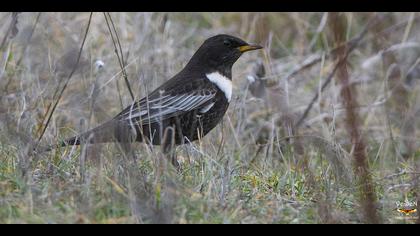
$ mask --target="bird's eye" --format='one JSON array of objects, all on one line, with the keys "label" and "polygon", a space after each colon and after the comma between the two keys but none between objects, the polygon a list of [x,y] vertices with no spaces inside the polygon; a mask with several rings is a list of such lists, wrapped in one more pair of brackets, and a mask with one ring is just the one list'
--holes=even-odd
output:
[{"label": "bird's eye", "polygon": [[224,42],[223,42],[225,46],[231,47],[230,46],[232,45],[230,41],[228,40],[224,40]]}]

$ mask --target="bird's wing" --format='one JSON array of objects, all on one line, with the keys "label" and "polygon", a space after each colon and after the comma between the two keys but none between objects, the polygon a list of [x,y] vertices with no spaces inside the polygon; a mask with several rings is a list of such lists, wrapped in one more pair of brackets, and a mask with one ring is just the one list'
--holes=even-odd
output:
[{"label": "bird's wing", "polygon": [[119,120],[138,120],[142,125],[158,122],[165,119],[177,116],[181,113],[190,111],[204,107],[216,94],[216,90],[204,89],[197,90],[190,93],[172,94],[160,94],[144,98],[128,107],[116,117]]}]

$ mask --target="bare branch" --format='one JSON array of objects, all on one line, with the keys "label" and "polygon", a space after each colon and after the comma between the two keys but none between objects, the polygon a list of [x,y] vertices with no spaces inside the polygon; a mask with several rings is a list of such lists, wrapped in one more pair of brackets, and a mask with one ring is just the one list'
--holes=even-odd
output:
[{"label": "bare branch", "polygon": [[[35,148],[37,147],[41,140],[51,120],[53,114],[68,84],[73,75],[76,70],[80,60],[83,49],[88,33],[90,26],[93,13],[91,11],[88,22],[84,36],[78,55],[77,60],[63,87],[60,92],[56,101],[52,107],[51,111],[48,116],[48,118],[40,135],[36,146]],[[52,103],[51,103],[46,113],[47,115],[49,111],[50,106],[51,108]]]},{"label": "bare branch", "polygon": [[[110,33],[115,50],[114,50],[117,56],[119,64],[121,68],[123,76],[124,79],[129,92],[133,102],[135,98],[131,88],[125,68],[125,64],[121,45],[118,34],[115,27],[114,23],[111,17],[110,13],[106,12],[108,13],[104,13],[104,14],[108,29]],[[110,26],[109,22],[111,22],[112,27],[112,31]]]}]

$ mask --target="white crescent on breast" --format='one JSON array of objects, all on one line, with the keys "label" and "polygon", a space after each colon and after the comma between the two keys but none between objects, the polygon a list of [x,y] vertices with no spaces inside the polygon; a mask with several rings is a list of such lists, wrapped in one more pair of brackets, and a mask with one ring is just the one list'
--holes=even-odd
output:
[{"label": "white crescent on breast", "polygon": [[224,93],[226,98],[228,101],[229,102],[231,101],[232,91],[232,81],[226,77],[221,74],[217,72],[213,72],[213,73],[206,74],[206,77],[213,83]]}]

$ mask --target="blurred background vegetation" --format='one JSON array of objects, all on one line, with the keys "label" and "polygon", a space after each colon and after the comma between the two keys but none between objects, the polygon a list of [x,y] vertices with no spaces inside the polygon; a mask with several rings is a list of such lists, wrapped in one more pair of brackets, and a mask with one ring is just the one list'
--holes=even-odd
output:
[{"label": "blurred background vegetation", "polygon": [[[420,113],[419,85],[420,71],[420,15],[415,13],[109,13],[108,23],[104,13],[96,12],[90,17],[90,13],[0,13],[0,217],[0,223],[411,223],[420,221],[416,212],[408,215],[398,212],[397,202],[418,203],[420,163],[419,117]],[[244,55],[233,68],[234,93],[231,104],[223,122],[199,142],[178,148],[177,153],[182,169],[178,173],[167,163],[158,148],[151,148],[144,144],[132,144],[138,162],[131,163],[116,143],[62,148],[46,153],[32,154],[33,145],[50,145],[106,121],[132,102],[123,74],[125,73],[136,100],[141,98],[179,71],[205,39],[219,33],[231,34],[265,46],[263,51]],[[119,49],[112,36],[118,36]],[[118,59],[123,59],[124,73]]]}]

